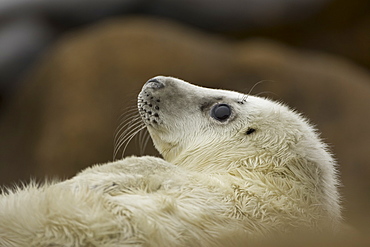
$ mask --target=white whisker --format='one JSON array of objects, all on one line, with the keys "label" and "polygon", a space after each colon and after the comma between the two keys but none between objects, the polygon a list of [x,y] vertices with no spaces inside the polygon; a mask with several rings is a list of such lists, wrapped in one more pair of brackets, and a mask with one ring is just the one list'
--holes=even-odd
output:
[{"label": "white whisker", "polygon": [[141,131],[138,135],[138,140],[140,153],[141,153],[141,149],[144,141],[145,139],[145,133],[146,133],[145,131]]},{"label": "white whisker", "polygon": [[242,100],[242,102],[245,102],[248,98],[248,97],[252,92],[255,88],[256,86],[262,83],[269,82],[273,82],[275,81],[267,80],[261,80],[254,84],[247,94],[245,94]]},{"label": "white whisker", "polygon": [[139,112],[138,114],[137,109],[132,109],[128,111],[125,114],[125,118],[123,121],[123,113],[119,120],[119,122],[121,122],[117,128],[115,129],[117,130],[121,128],[125,125],[130,122],[132,122],[133,119],[139,117]]},{"label": "white whisker", "polygon": [[141,131],[147,127],[144,125],[140,126],[137,127],[140,127],[136,129],[136,131],[126,137],[120,146],[122,146],[125,142],[126,144],[123,149],[122,152],[121,158],[123,158],[123,157],[128,145],[135,135],[139,133]]},{"label": "white whisker", "polygon": [[129,142],[131,141],[132,137],[136,135],[140,131],[146,127],[145,124],[140,121],[138,122],[137,122],[128,127],[125,131],[122,132],[115,143],[113,158],[114,159],[116,158],[119,151],[125,143],[126,143],[125,147],[122,153],[122,157],[123,156]]},{"label": "white whisker", "polygon": [[120,115],[118,119],[121,123],[122,122],[126,121],[127,117],[127,115],[131,116],[136,115],[138,115],[138,111],[137,107],[130,107],[130,108]]},{"label": "white whisker", "polygon": [[146,135],[145,140],[143,144],[140,149],[140,155],[144,155],[144,153],[146,149],[148,143],[150,139],[150,136],[148,130],[147,132],[146,130],[144,135]]},{"label": "white whisker", "polygon": [[279,96],[275,93],[271,91],[263,91],[255,95],[258,96],[259,96],[263,94],[271,94],[276,96],[277,97]]},{"label": "white whisker", "polygon": [[118,154],[123,146],[124,146],[122,153],[122,158],[129,143],[133,137],[143,129],[145,128],[145,124],[143,123],[136,106],[133,107],[129,107],[119,118],[120,124],[117,126],[114,137],[114,141],[113,160],[117,159]]},{"label": "white whisker", "polygon": [[131,118],[124,123],[122,124],[120,124],[119,128],[116,132],[114,139],[114,143],[115,145],[121,140],[122,136],[123,136],[129,131],[132,126],[135,126],[141,123],[141,117],[139,116],[132,116]]}]

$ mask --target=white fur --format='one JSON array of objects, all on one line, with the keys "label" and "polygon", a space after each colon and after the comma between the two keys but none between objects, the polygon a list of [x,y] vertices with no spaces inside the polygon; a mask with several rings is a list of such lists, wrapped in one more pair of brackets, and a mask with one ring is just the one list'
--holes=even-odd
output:
[{"label": "white fur", "polygon": [[[216,246],[231,245],[239,238],[253,239],[273,233],[292,232],[297,229],[320,230],[336,228],[341,220],[334,161],[314,130],[303,117],[281,104],[257,97],[243,95],[235,92],[198,87],[178,79],[167,77],[155,77],[166,86],[160,89],[151,89],[147,83],[139,97],[139,108],[149,108],[142,102],[160,98],[160,103],[150,102],[158,106],[156,124],[149,120],[144,120],[155,144],[164,159],[147,156],[126,158],[120,161],[88,168],[70,180],[38,186],[34,184],[11,191],[4,192],[0,197],[0,246]],[[210,109],[217,103],[230,104],[233,114],[226,122],[220,122],[209,116]],[[247,128],[256,128],[254,133],[246,135]],[[148,117],[154,117],[152,112]]]}]

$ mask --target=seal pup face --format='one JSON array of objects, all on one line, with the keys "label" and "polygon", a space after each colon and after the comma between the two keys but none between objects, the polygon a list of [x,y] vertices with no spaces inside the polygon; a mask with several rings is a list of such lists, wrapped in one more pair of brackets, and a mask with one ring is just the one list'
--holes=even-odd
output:
[{"label": "seal pup face", "polygon": [[[138,106],[140,114],[150,134],[157,149],[167,161],[184,166],[191,167],[196,170],[224,170],[233,162],[258,157],[278,163],[273,165],[279,166],[293,158],[315,159],[315,153],[319,152],[322,158],[331,159],[330,155],[325,151],[325,147],[317,137],[315,132],[301,116],[283,105],[263,98],[242,94],[237,92],[199,87],[176,78],[159,76],[148,81],[144,86],[138,97]],[[248,167],[261,168],[261,163],[249,161]]]},{"label": "seal pup face", "polygon": [[243,94],[231,91],[205,88],[193,85],[182,80],[170,77],[159,76],[151,79],[144,85],[138,97],[138,106],[140,114],[150,134],[157,149],[167,161],[194,171],[205,172],[211,172],[221,174],[227,173],[245,179],[257,176],[259,180],[273,177],[273,183],[286,183],[287,179],[298,185],[302,184],[302,191],[319,198],[310,199],[312,203],[324,203],[335,219],[339,217],[340,211],[334,162],[325,145],[321,141],[315,131],[304,118],[284,105],[267,99]]},{"label": "seal pup face", "polygon": [[[196,157],[204,159],[201,166],[194,166],[193,169],[200,170],[207,169],[216,164],[225,164],[225,160],[230,160],[227,150],[236,144],[233,140],[239,136],[242,144],[247,133],[252,134],[253,130],[245,125],[242,121],[248,116],[244,116],[243,105],[243,95],[232,91],[209,89],[193,85],[181,80],[169,77],[163,77],[159,76],[148,81],[144,86],[138,98],[138,105],[140,114],[147,127],[150,134],[157,149],[163,156],[165,160],[173,163],[191,166],[194,157]],[[244,157],[247,150],[243,150],[240,154]],[[232,156],[236,156],[234,151]]]}]

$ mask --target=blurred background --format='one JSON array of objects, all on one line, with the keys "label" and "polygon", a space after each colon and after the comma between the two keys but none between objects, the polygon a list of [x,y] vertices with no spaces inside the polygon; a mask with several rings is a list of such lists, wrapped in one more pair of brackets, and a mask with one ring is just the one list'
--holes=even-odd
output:
[{"label": "blurred background", "polygon": [[[225,1],[209,0],[32,0],[1,0],[0,5],[0,185],[8,187],[31,178],[41,181],[45,178],[68,178],[87,166],[112,160],[114,133],[120,122],[128,116],[127,109],[135,107],[137,94],[148,79],[157,75],[175,76],[199,85],[248,92],[256,82],[263,81],[251,93],[282,101],[301,112],[315,124],[335,155],[343,184],[341,190],[346,221],[364,233],[370,230],[370,72],[370,2],[366,0],[232,0]],[[138,146],[133,140],[124,155],[139,154]],[[145,154],[158,155],[149,143]]]}]

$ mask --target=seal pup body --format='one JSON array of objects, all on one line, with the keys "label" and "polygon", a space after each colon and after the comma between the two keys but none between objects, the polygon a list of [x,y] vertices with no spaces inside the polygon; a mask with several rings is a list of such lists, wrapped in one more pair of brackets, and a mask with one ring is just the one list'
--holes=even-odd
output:
[{"label": "seal pup body", "polygon": [[233,245],[235,239],[245,239],[250,240],[275,233],[293,232],[299,229],[320,230],[337,228],[341,220],[334,161],[314,130],[303,117],[281,104],[262,98],[244,95],[236,92],[198,87],[178,79],[160,76],[149,80],[144,86],[138,97],[138,109],[156,147],[164,159],[146,156],[126,158],[122,160],[88,168],[71,179],[63,182],[47,184],[42,186],[30,185],[25,188],[4,192],[0,197],[0,245],[12,246],[215,246]]}]

